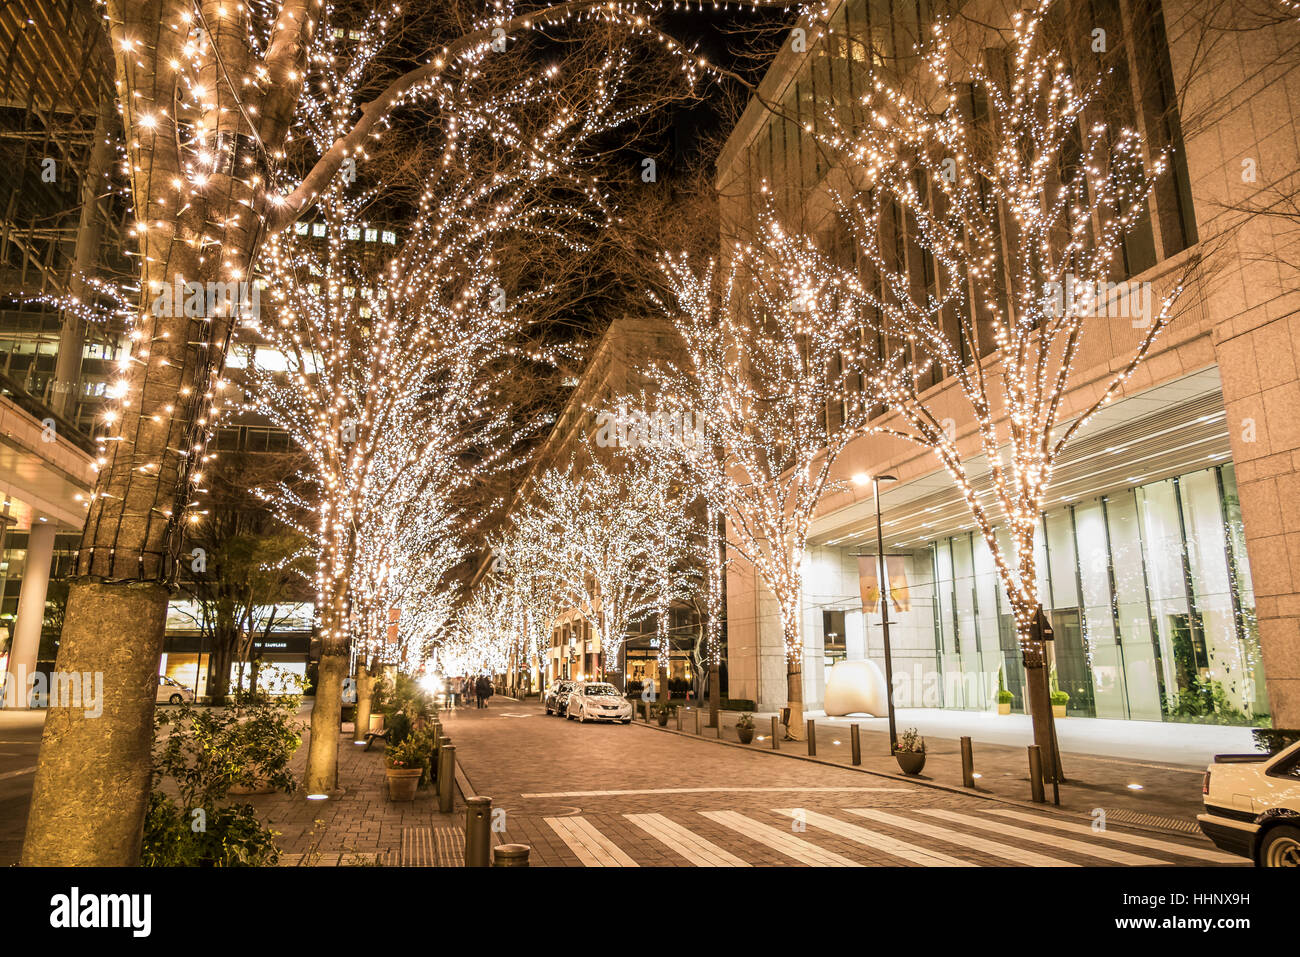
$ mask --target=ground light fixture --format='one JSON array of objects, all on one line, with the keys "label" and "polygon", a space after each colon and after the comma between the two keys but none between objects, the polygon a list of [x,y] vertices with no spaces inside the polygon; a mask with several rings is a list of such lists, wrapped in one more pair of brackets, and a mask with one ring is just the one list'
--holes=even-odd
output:
[{"label": "ground light fixture", "polygon": [[307,800],[318,801],[324,800],[328,799],[328,794],[320,793],[315,794],[309,794],[306,796]]}]

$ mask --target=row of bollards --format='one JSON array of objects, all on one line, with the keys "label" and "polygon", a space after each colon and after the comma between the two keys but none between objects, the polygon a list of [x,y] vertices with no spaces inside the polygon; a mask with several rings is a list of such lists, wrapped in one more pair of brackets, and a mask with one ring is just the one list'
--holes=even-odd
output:
[{"label": "row of bollards", "polygon": [[521,844],[504,844],[491,848],[492,801],[490,797],[479,796],[466,799],[466,812],[464,862],[464,867],[529,867],[530,846]]},{"label": "row of bollards", "polygon": [[[1035,803],[1046,803],[1043,768],[1040,747],[1031,744],[1028,748],[1029,772],[1031,791],[1031,800]],[[960,749],[963,787],[974,789],[976,776],[974,769],[973,739],[963,735],[960,739]],[[857,723],[850,725],[852,766],[860,766],[862,762],[860,727]],[[817,733],[815,719],[807,719],[807,755],[817,756]],[[780,750],[781,725],[779,716],[772,716],[771,721],[770,749]],[[694,709],[694,732],[698,737],[701,733],[699,709]],[[1053,803],[1059,804],[1059,783],[1053,780]],[[716,725],[716,737],[721,740],[723,724],[720,719]],[[678,712],[677,730],[681,730],[681,716]]]}]

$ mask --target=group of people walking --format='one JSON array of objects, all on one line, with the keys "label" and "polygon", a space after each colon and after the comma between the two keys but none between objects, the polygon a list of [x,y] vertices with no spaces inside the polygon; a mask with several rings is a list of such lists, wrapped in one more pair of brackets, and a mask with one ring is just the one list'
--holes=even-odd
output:
[{"label": "group of people walking", "polygon": [[490,677],[486,675],[479,676],[453,677],[448,680],[448,690],[452,708],[460,707],[462,703],[467,704],[470,698],[474,700],[476,708],[486,708],[488,701],[495,691]]}]

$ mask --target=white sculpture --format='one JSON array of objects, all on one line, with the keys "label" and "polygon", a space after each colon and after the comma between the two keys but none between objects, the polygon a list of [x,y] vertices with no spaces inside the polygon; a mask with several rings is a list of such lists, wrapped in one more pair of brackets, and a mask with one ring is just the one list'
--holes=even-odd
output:
[{"label": "white sculpture", "polygon": [[867,660],[845,660],[834,664],[827,680],[824,696],[824,711],[829,716],[842,716],[854,713],[863,713],[878,716],[887,714],[887,688],[884,675],[874,662]]}]

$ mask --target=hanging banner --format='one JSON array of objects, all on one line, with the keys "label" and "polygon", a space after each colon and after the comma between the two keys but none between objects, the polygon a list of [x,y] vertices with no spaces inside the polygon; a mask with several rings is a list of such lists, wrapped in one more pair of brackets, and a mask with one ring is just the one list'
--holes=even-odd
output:
[{"label": "hanging banner", "polygon": [[[878,556],[858,555],[858,562],[860,594],[864,610],[878,612],[881,598],[879,582],[879,560]],[[886,555],[886,569],[888,580],[889,597],[895,611],[900,612],[910,611],[910,590],[906,572],[905,556],[892,556]]]},{"label": "hanging banner", "polygon": [[386,639],[386,644],[396,644],[398,640],[399,621],[401,612],[400,607],[390,608],[388,615],[388,619],[389,623],[387,628]]}]

